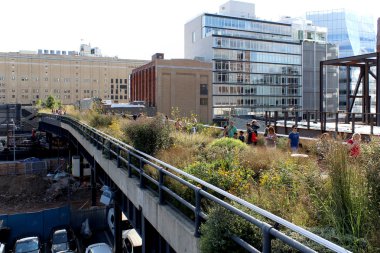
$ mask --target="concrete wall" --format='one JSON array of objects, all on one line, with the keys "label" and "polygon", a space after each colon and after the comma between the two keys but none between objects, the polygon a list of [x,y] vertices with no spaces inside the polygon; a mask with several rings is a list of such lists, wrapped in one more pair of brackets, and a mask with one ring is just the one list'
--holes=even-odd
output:
[{"label": "concrete wall", "polygon": [[199,247],[199,239],[194,237],[194,224],[190,223],[187,219],[167,205],[159,205],[157,197],[147,190],[141,189],[139,187],[139,182],[134,178],[129,178],[126,171],[116,166],[116,161],[112,161],[105,158],[104,157],[101,150],[100,151],[75,130],[67,124],[61,123],[61,127],[69,131],[88,152],[89,154],[93,155],[96,161],[103,169],[121,190],[136,207],[141,207],[143,216],[151,223],[160,234],[170,245],[176,252],[186,252],[193,253],[200,252]]}]

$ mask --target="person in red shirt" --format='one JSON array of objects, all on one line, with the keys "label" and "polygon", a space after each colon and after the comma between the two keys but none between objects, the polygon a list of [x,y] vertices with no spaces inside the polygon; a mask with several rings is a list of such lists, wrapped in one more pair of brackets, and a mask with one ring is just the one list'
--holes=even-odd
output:
[{"label": "person in red shirt", "polygon": [[352,157],[356,157],[360,155],[360,147],[361,135],[358,133],[354,133],[351,138],[347,142],[349,150],[349,155]]}]

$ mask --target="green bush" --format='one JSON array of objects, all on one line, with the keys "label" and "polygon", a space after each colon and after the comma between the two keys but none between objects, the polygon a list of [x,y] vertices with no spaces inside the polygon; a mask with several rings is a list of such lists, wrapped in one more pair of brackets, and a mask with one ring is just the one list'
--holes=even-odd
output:
[{"label": "green bush", "polygon": [[112,116],[108,115],[104,115],[96,113],[94,113],[89,122],[90,126],[94,127],[95,128],[107,127],[112,124]]},{"label": "green bush", "polygon": [[261,232],[258,228],[234,214],[221,207],[216,207],[211,210],[209,214],[206,222],[202,224],[201,229],[200,248],[202,253],[212,253],[216,252],[220,253],[241,252],[247,252],[236,244],[231,238],[231,236],[236,235],[260,250],[261,248]]},{"label": "green bush", "polygon": [[141,151],[150,155],[154,155],[158,151],[170,147],[172,143],[170,136],[170,129],[169,125],[165,124],[161,117],[156,117],[152,119],[143,118],[136,121],[132,121],[124,127],[123,131],[127,138],[136,149]]}]

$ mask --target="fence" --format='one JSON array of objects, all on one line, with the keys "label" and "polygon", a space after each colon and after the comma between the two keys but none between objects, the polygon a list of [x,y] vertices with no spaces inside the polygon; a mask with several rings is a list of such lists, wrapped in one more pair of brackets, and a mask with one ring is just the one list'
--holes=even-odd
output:
[{"label": "fence", "polygon": [[46,161],[26,162],[21,162],[15,161],[17,162],[4,162],[0,163],[0,176],[9,175],[15,175],[34,174],[39,174],[46,175],[48,167]]}]

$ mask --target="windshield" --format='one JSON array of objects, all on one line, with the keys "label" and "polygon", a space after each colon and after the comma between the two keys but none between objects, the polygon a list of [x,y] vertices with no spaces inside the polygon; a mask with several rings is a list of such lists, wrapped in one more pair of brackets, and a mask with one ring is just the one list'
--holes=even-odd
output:
[{"label": "windshield", "polygon": [[55,233],[53,237],[53,244],[59,244],[68,242],[67,235],[67,233],[66,232],[62,232],[60,233]]},{"label": "windshield", "polygon": [[17,242],[15,246],[15,253],[33,252],[38,252],[39,247],[39,243],[37,238],[32,238],[34,239],[26,240],[28,241]]}]

